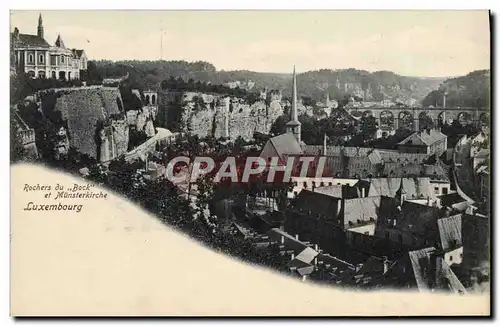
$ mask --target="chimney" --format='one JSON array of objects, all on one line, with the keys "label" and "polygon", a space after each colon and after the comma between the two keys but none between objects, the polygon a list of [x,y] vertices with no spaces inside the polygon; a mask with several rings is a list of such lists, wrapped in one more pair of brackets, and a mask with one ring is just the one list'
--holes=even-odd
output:
[{"label": "chimney", "polygon": [[361,189],[361,197],[364,198],[365,196],[365,189],[363,186]]},{"label": "chimney", "polygon": [[315,251],[319,252],[319,247],[316,243],[315,245],[315,249],[314,247]]},{"label": "chimney", "polygon": [[387,256],[383,256],[383,274],[387,273],[387,272],[389,268],[389,261]]},{"label": "chimney", "polygon": [[430,197],[429,195],[427,198],[427,206],[430,206],[431,202]]},{"label": "chimney", "polygon": [[324,135],[323,151],[323,156],[327,156],[327,137],[325,133]]},{"label": "chimney", "polygon": [[295,259],[295,255],[293,252],[291,255],[291,260],[294,260]]},{"label": "chimney", "polygon": [[316,266],[318,264],[318,260],[317,255],[314,259],[314,266]]},{"label": "chimney", "polygon": [[297,240],[299,240],[299,236],[297,233],[295,236],[296,241]]},{"label": "chimney", "polygon": [[281,239],[281,244],[285,244],[284,243],[285,238],[282,234]]},{"label": "chimney", "polygon": [[443,256],[442,253],[438,252],[433,252],[430,256],[430,272],[428,277],[429,281],[431,284],[431,289],[440,289],[442,284],[441,283],[441,277],[443,272],[442,269]]},{"label": "chimney", "polygon": [[444,92],[443,97],[443,108],[446,108],[446,98],[447,94],[448,93]]}]

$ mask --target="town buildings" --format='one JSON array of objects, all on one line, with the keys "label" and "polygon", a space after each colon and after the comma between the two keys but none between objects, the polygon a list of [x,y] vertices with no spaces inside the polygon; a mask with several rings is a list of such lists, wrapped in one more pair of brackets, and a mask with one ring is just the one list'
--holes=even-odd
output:
[{"label": "town buildings", "polygon": [[11,35],[13,61],[11,64],[15,65],[16,69],[21,72],[26,73],[34,78],[50,78],[64,80],[80,79],[82,72],[87,70],[87,59],[84,49],[67,48],[60,34],[52,46],[44,39],[44,28],[41,14],[39,15],[37,34],[24,34],[16,27]]},{"label": "town buildings", "polygon": [[447,136],[442,133],[438,130],[434,129],[425,129],[420,131],[412,133],[412,134],[398,144],[398,150],[402,152],[409,153],[416,153],[435,154],[439,156],[447,149]]}]

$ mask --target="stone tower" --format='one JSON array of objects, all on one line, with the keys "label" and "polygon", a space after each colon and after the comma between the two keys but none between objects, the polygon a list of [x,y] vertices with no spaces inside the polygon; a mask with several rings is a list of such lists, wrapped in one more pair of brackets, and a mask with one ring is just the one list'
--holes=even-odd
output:
[{"label": "stone tower", "polygon": [[44,30],[42,17],[40,12],[38,22],[37,35],[41,38],[43,39],[44,37]]},{"label": "stone tower", "polygon": [[293,71],[293,84],[292,88],[291,119],[286,125],[286,132],[293,135],[300,144],[301,141],[301,124],[298,119],[297,100],[297,85],[296,80],[295,65]]}]

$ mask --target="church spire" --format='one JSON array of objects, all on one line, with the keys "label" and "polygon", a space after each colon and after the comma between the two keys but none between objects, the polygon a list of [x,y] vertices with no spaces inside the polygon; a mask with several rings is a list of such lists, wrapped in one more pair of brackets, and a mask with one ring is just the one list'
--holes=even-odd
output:
[{"label": "church spire", "polygon": [[293,134],[299,143],[301,142],[301,124],[298,119],[297,100],[297,84],[296,79],[295,64],[293,70],[293,83],[292,87],[291,120],[286,124],[287,133]]},{"label": "church spire", "polygon": [[44,37],[44,30],[42,17],[40,12],[38,22],[37,35],[41,38],[43,39]]},{"label": "church spire", "polygon": [[403,203],[406,199],[406,195],[407,193],[404,188],[403,183],[404,178],[402,177],[400,182],[400,186],[395,195],[397,196],[395,196],[399,201],[401,206]]}]

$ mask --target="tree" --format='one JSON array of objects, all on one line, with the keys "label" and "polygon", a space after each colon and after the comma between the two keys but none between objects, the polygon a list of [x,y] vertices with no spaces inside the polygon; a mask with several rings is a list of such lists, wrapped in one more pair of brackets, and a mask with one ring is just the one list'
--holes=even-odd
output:
[{"label": "tree", "polygon": [[367,141],[373,139],[376,133],[378,128],[376,120],[373,116],[363,116],[361,119],[361,134],[364,141]]}]

